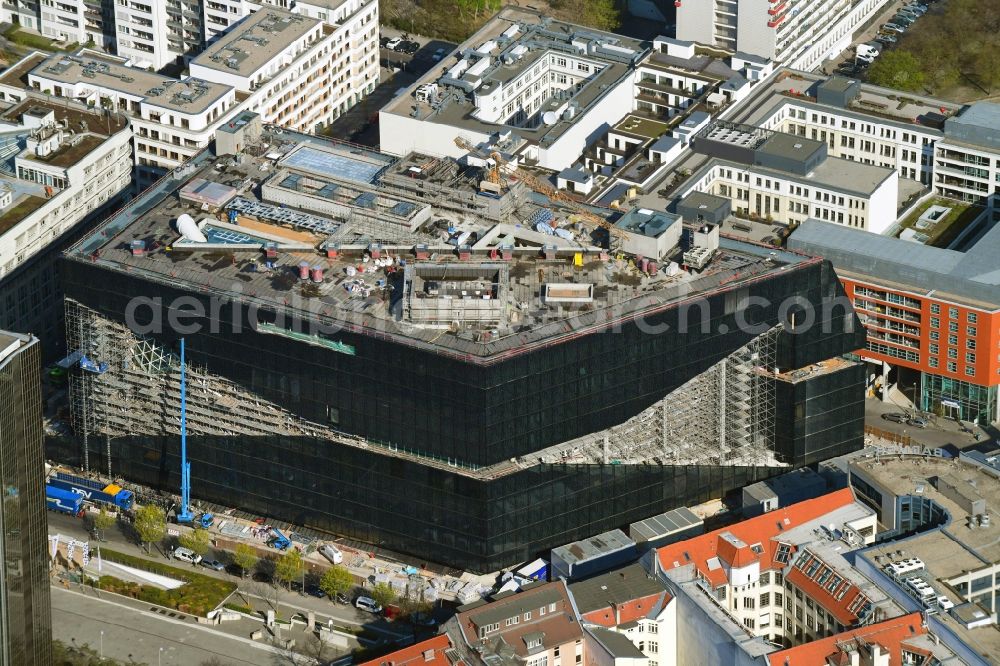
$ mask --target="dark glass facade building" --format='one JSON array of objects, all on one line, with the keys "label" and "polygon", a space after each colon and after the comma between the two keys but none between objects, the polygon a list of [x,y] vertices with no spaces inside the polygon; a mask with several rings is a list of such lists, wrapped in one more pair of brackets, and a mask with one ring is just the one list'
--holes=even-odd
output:
[{"label": "dark glass facade building", "polygon": [[[665,305],[610,327],[532,344],[501,354],[461,355],[394,337],[345,329],[314,338],[288,331],[293,325],[265,307],[256,316],[267,325],[256,330],[231,325],[249,319],[248,305],[232,299],[213,307],[205,296],[178,283],[118,273],[86,257],[72,257],[63,263],[68,306],[123,329],[130,300],[154,295],[167,304],[180,297],[202,301],[207,315],[185,339],[190,363],[290,415],[349,437],[364,437],[364,446],[344,445],[336,436],[204,434],[193,428],[188,437],[194,496],[343,535],[436,562],[479,571],[495,570],[532,557],[542,550],[626,524],[672,508],[716,498],[768,476],[861,447],[863,416],[860,367],[853,365],[793,381],[773,378],[776,401],[771,463],[757,465],[693,464],[552,464],[537,456],[538,451],[624,422],[667,396],[779,323],[774,361],[778,369],[800,368],[859,348],[865,336],[828,263],[806,257],[790,268],[708,293],[693,306]],[[167,391],[127,434],[112,437],[108,462],[103,438],[90,438],[89,465],[170,490],[179,486],[175,400]],[[137,365],[134,340],[107,346],[108,386]],[[177,349],[177,333],[146,331],[140,338],[164,350]],[[152,308],[131,310],[140,327],[153,319]],[[221,429],[232,413],[222,408],[213,416]]]},{"label": "dark glass facade building", "polygon": [[2,487],[0,494],[0,619],[0,663],[33,666],[48,666],[51,662],[51,610],[44,471],[41,384],[41,345],[35,337],[0,331],[0,480]]}]

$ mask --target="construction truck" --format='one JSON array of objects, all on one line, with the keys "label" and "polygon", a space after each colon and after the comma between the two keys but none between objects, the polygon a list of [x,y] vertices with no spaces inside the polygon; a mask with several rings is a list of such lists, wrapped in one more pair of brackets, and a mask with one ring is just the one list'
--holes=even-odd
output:
[{"label": "construction truck", "polygon": [[199,519],[199,524],[201,528],[207,529],[211,527],[214,523],[214,515],[206,512],[201,515]]},{"label": "construction truck", "polygon": [[272,534],[268,544],[271,547],[283,551],[287,549],[291,546],[291,542],[289,538],[284,535],[278,528],[272,528]]},{"label": "construction truck", "polygon": [[46,493],[47,509],[78,517],[82,516],[84,512],[83,507],[83,498],[77,493],[47,484],[46,487]]},{"label": "construction truck", "polygon": [[62,472],[58,472],[47,481],[49,485],[77,494],[84,500],[99,504],[103,504],[116,507],[123,510],[129,510],[133,507],[134,498],[133,493],[116,485],[77,476]]}]

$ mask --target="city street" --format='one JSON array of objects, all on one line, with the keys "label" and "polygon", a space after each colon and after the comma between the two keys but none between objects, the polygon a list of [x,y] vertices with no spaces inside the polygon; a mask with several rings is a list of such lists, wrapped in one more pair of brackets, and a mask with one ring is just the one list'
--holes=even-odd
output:
[{"label": "city street", "polygon": [[[236,581],[240,584],[240,593],[260,599],[264,591],[269,599],[287,607],[285,613],[287,617],[297,612],[315,611],[318,622],[326,623],[329,618],[338,626],[363,627],[367,630],[381,634],[390,640],[396,640],[410,635],[409,627],[402,625],[398,627],[352,606],[336,604],[325,598],[319,598],[293,591],[287,591],[282,587],[256,582],[249,578],[243,580],[224,571],[219,572],[198,566],[198,572],[205,575]],[[164,556],[148,555],[125,536],[117,526],[106,531],[103,542],[90,541],[96,546],[103,546],[134,556],[142,557],[181,568],[191,566],[177,561],[168,561]],[[49,532],[84,540],[90,539],[84,521],[64,514],[48,512]],[[211,556],[228,563],[228,554],[224,551],[218,551]],[[255,604],[262,608],[265,604]]]},{"label": "city street", "polygon": [[53,637],[69,646],[88,646],[103,656],[126,662],[163,666],[171,665],[196,666],[210,663],[214,666],[227,666],[293,664],[297,662],[285,652],[242,638],[221,633],[213,628],[204,627],[189,621],[181,621],[140,610],[129,610],[108,598],[101,599],[76,591],[52,587],[52,613]]}]

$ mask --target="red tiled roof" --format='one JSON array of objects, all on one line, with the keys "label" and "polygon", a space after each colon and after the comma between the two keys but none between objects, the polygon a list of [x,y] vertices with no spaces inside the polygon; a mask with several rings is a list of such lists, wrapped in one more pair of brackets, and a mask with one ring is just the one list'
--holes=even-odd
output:
[{"label": "red tiled roof", "polygon": [[[759,558],[761,570],[780,569],[786,565],[774,560],[779,549],[782,532],[818,518],[832,511],[850,504],[856,499],[851,488],[845,488],[823,496],[794,504],[697,537],[665,546],[657,550],[660,566],[665,570],[693,563],[701,574],[715,587],[726,583],[725,571],[720,567],[710,570],[707,562],[715,557],[735,559],[737,567]],[[745,543],[746,548],[737,548],[720,536],[728,533]],[[760,543],[764,551],[759,555],[753,552],[750,547]],[[788,562],[794,549],[790,549]]]},{"label": "red tiled roof", "polygon": [[[451,646],[448,634],[441,634],[367,662],[363,662],[358,666],[379,666],[383,664],[395,666],[450,666],[450,662],[443,652]],[[424,654],[428,652],[429,660]]]},{"label": "red tiled roof", "polygon": [[[801,561],[806,566],[814,560],[819,564],[811,578],[797,565],[787,571],[785,579],[802,590],[804,594],[811,598],[837,619],[842,625],[851,625],[859,620],[858,612],[867,604],[868,599],[855,585],[838,575],[819,558],[807,552]],[[822,577],[826,574],[822,585],[816,580]]]},{"label": "red tiled roof", "polygon": [[772,666],[821,666],[825,664],[851,663],[844,661],[845,654],[842,648],[854,641],[880,645],[891,655],[890,664],[902,664],[902,649],[915,653],[926,655],[926,650],[906,646],[907,639],[927,634],[926,628],[922,627],[920,612],[907,615],[864,627],[848,631],[798,646],[773,653],[767,656],[768,663]]},{"label": "red tiled roof", "polygon": [[583,618],[589,622],[605,627],[614,627],[619,625],[637,621],[648,616],[652,610],[658,610],[667,604],[672,598],[669,594],[662,592],[634,599],[583,614]]}]

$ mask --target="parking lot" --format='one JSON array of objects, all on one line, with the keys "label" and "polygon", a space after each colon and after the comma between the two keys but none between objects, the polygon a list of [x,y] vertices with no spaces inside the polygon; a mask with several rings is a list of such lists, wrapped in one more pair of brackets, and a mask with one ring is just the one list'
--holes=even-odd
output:
[{"label": "parking lot", "polygon": [[824,73],[836,73],[854,78],[865,79],[869,68],[882,53],[895,47],[901,37],[925,12],[934,11],[934,6],[940,0],[898,0],[891,3],[865,28],[857,34],[851,47],[834,59],[826,62],[823,68]]}]

